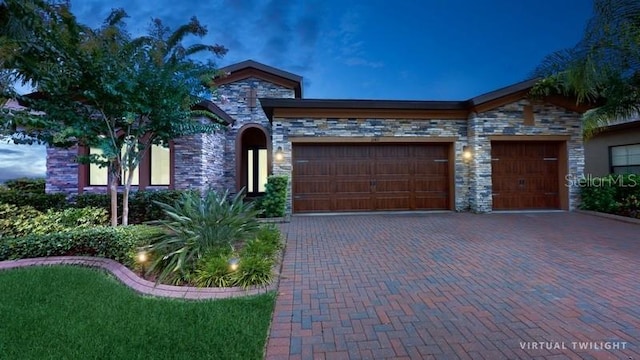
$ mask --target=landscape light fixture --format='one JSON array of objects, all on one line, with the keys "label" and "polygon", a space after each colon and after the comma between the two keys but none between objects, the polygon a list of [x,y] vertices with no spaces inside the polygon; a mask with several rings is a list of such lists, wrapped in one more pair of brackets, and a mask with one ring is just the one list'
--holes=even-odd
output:
[{"label": "landscape light fixture", "polygon": [[228,263],[231,271],[235,271],[238,269],[239,263],[239,259],[237,258],[231,258]]},{"label": "landscape light fixture", "polygon": [[144,251],[139,251],[136,257],[137,261],[142,264],[144,264],[148,259],[148,254]]}]

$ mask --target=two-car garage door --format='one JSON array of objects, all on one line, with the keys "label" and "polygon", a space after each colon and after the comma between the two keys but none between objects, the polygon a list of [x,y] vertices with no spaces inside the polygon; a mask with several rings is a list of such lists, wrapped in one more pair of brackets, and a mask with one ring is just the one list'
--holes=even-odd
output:
[{"label": "two-car garage door", "polygon": [[309,212],[358,211],[394,210],[421,210],[450,209],[450,143],[427,144],[419,143],[401,144],[393,143],[385,144],[357,143],[307,144],[303,143],[293,145],[293,211],[297,213]]}]

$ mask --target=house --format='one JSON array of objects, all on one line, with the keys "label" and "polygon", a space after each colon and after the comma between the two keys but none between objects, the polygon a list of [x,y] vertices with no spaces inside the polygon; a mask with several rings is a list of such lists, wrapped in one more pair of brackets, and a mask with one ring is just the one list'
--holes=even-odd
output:
[{"label": "house", "polygon": [[[569,175],[583,175],[584,155],[580,116],[584,110],[563,97],[550,97],[543,100],[530,99],[528,93],[535,81],[526,81],[466,100],[456,101],[404,101],[305,99],[302,95],[302,77],[253,61],[245,61],[222,69],[226,76],[216,79],[218,99],[202,104],[226,121],[227,131],[175,139],[169,148],[154,148],[140,166],[137,185],[141,189],[168,188],[208,188],[240,190],[245,187],[250,197],[263,192],[267,174],[285,175],[290,178],[288,211],[293,213],[398,210],[444,210],[486,212],[498,210],[547,209],[573,210],[577,207],[578,189],[565,181]],[[73,160],[78,152],[91,150],[77,148],[65,150],[49,148],[47,163],[47,191],[74,193],[103,190],[107,175],[93,165],[77,165]]]},{"label": "house", "polygon": [[630,121],[621,121],[606,127],[585,142],[585,174],[595,177],[599,177],[611,174],[616,174],[631,173],[640,174],[640,119],[634,119]]}]

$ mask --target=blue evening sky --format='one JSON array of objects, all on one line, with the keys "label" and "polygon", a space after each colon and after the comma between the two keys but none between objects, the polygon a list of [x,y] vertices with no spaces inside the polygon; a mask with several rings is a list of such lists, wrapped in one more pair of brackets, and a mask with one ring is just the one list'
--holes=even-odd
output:
[{"label": "blue evening sky", "polygon": [[[99,26],[112,8],[122,7],[129,13],[128,30],[135,35],[144,34],[152,17],[159,17],[172,28],[185,23],[194,15],[209,28],[209,34],[200,42],[221,44],[229,49],[228,55],[216,61],[220,67],[250,59],[303,76],[304,98],[371,99],[451,100],[464,100],[527,79],[544,56],[554,51],[573,46],[580,38],[592,11],[592,2],[588,0],[410,0],[318,1],[258,0],[158,1],[138,0],[71,0],[71,9],[80,21],[95,27]],[[42,147],[17,147],[0,144],[0,181],[18,175],[44,176]]]}]

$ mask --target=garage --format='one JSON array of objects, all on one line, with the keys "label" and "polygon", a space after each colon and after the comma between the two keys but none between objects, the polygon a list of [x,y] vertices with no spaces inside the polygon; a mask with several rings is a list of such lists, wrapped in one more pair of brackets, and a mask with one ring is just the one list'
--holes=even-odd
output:
[{"label": "garage", "polygon": [[566,160],[561,157],[562,142],[528,141],[492,141],[491,145],[492,187],[493,210],[560,209],[561,181],[559,175],[560,165]]},{"label": "garage", "polygon": [[402,144],[396,143],[329,143],[293,143],[293,166],[292,173],[293,207],[294,213],[317,212],[369,211],[400,210],[438,210],[451,208],[451,184],[450,143],[437,143],[433,144],[417,143]]}]

